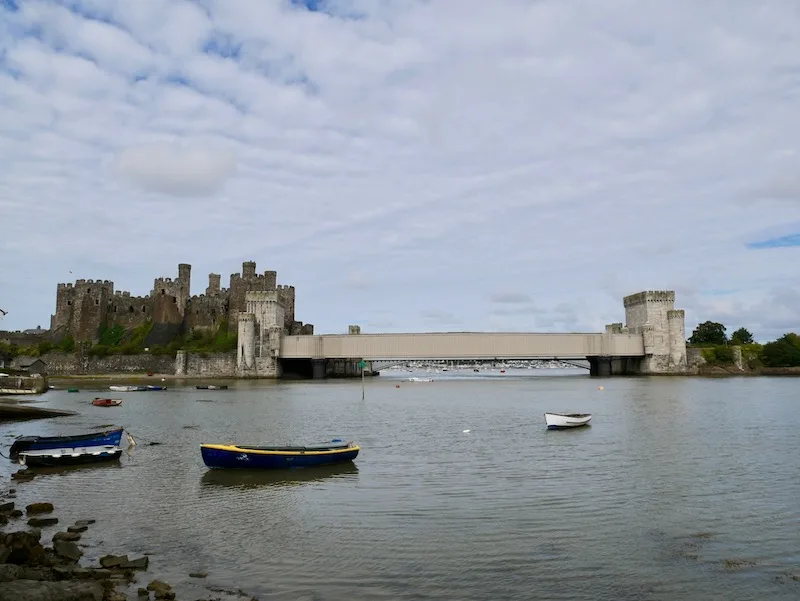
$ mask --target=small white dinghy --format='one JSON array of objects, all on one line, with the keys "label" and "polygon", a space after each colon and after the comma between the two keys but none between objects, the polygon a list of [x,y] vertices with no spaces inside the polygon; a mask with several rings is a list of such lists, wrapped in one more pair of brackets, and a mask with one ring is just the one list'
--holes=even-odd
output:
[{"label": "small white dinghy", "polygon": [[544,416],[548,429],[556,430],[587,426],[592,418],[592,414],[570,413],[555,413],[545,412]]}]

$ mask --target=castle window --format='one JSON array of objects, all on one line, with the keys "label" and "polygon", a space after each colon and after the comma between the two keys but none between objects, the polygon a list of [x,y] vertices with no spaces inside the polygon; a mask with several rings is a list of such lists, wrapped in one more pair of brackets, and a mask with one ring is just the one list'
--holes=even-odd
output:
[{"label": "castle window", "polygon": [[134,313],[134,310],[133,306],[130,306],[129,309],[129,313]]},{"label": "castle window", "polygon": [[99,299],[95,299],[95,304],[98,305],[99,305]]},{"label": "castle window", "polygon": [[116,314],[117,310],[117,306],[114,306],[113,308],[113,312],[115,312]]},{"label": "castle window", "polygon": [[165,289],[162,289],[161,292],[162,295],[166,294],[165,293]]},{"label": "castle window", "polygon": [[71,306],[72,305],[72,301],[70,300],[68,300],[67,303],[68,306]]},{"label": "castle window", "polygon": [[91,293],[91,288],[87,288],[87,293]]},{"label": "castle window", "polygon": [[145,313],[146,311],[146,306],[143,306],[142,309],[142,313]]},{"label": "castle window", "polygon": [[177,303],[177,299],[176,297],[172,297],[172,301],[174,305],[175,304]]}]

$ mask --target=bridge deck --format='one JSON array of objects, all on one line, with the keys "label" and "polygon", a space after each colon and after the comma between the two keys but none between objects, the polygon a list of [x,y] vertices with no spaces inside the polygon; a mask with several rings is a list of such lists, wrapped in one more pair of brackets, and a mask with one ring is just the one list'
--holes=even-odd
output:
[{"label": "bridge deck", "polygon": [[462,332],[458,333],[425,333],[289,336],[282,338],[280,357],[285,359],[318,358],[362,358],[367,360],[414,359],[540,359],[550,358],[575,359],[596,356],[625,357],[638,357],[644,355],[643,336],[628,334],[578,333],[559,334],[555,333],[496,333]]}]

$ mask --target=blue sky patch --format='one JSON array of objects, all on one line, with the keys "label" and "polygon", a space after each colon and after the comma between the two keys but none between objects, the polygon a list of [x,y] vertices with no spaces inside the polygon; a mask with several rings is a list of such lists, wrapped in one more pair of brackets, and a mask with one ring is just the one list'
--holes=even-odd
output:
[{"label": "blue sky patch", "polygon": [[794,247],[800,247],[800,233],[796,233],[787,235],[768,239],[761,241],[747,243],[747,247],[751,249],[787,248]]}]

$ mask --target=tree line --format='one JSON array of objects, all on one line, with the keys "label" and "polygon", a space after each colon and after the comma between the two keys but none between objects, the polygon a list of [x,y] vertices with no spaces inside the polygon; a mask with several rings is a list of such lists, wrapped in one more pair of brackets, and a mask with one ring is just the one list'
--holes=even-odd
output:
[{"label": "tree line", "polygon": [[800,366],[800,335],[793,333],[787,333],[775,340],[762,345],[755,342],[752,333],[743,327],[736,330],[729,337],[723,324],[711,321],[707,321],[698,325],[687,342],[692,346],[701,348],[705,359],[712,363],[727,363],[733,360],[732,346],[738,346],[742,347],[743,356],[752,367],[760,365],[768,367],[795,367]]}]

